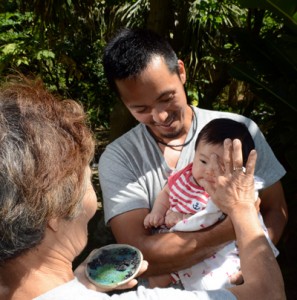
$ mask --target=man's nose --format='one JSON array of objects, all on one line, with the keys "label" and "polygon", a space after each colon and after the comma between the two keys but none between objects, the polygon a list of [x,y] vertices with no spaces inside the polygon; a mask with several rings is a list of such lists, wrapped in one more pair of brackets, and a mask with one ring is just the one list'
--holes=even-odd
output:
[{"label": "man's nose", "polygon": [[152,110],[152,115],[154,122],[162,124],[162,123],[166,123],[166,121],[168,117],[168,113],[164,110],[161,110],[156,109]]}]

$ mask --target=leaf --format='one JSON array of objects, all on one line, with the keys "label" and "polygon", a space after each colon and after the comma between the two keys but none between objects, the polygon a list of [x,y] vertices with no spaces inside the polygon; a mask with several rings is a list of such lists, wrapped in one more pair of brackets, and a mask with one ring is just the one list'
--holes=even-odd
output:
[{"label": "leaf", "polygon": [[29,59],[27,57],[24,57],[17,59],[16,63],[18,67],[19,66],[22,64],[27,65],[28,67],[29,63]]},{"label": "leaf", "polygon": [[243,7],[250,8],[256,8],[265,9],[271,11],[275,13],[279,16],[283,18],[287,25],[291,27],[294,31],[297,31],[297,4],[296,0],[238,0],[238,1]]},{"label": "leaf", "polygon": [[47,50],[42,50],[38,52],[36,56],[37,59],[39,60],[43,59],[47,59],[52,58],[50,59],[55,59],[55,53],[51,52],[53,51]]},{"label": "leaf", "polygon": [[5,45],[2,49],[3,54],[7,55],[12,54],[14,54],[17,48],[17,44],[15,43],[12,43]]}]

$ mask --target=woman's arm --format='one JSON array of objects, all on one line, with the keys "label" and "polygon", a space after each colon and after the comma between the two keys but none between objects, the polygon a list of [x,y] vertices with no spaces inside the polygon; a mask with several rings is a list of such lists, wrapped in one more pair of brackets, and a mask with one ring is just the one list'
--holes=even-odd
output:
[{"label": "woman's arm", "polygon": [[237,238],[237,242],[239,249],[241,264],[241,268],[244,280],[244,284],[231,288],[231,292],[235,294],[238,299],[285,299],[284,286],[282,275],[271,248],[266,239],[259,221],[255,207],[252,205],[237,205],[229,211],[229,215],[233,223]]},{"label": "woman's arm", "polygon": [[224,168],[221,168],[215,156],[212,156],[212,162],[216,180],[214,185],[205,182],[205,188],[207,187],[210,194],[213,200],[221,210],[229,216],[233,224],[239,249],[241,264],[241,268],[244,280],[244,284],[233,287],[229,290],[239,299],[285,299],[284,285],[282,275],[279,267],[270,246],[267,241],[262,228],[259,222],[257,209],[254,204],[254,172],[257,155],[255,149],[250,153],[246,167],[246,171],[242,171],[242,157],[241,144],[239,140],[226,140],[224,144]]}]

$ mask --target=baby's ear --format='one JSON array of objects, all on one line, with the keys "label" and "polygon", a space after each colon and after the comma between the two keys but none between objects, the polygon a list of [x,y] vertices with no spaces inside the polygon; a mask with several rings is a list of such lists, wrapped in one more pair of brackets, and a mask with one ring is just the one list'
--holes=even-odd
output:
[{"label": "baby's ear", "polygon": [[54,219],[50,219],[48,223],[48,227],[55,232],[57,232],[59,227],[59,222],[58,218],[52,218]]}]

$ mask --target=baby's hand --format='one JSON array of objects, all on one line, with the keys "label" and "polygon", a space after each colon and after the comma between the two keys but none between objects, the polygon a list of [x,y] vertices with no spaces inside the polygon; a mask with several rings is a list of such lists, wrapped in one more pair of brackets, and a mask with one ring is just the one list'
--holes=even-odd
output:
[{"label": "baby's hand", "polygon": [[176,224],[183,219],[184,214],[177,212],[171,211],[173,210],[168,210],[165,217],[165,225],[169,228],[173,227]]},{"label": "baby's hand", "polygon": [[144,227],[147,228],[155,227],[156,228],[164,224],[164,216],[160,214],[151,212],[145,217],[144,222]]}]

